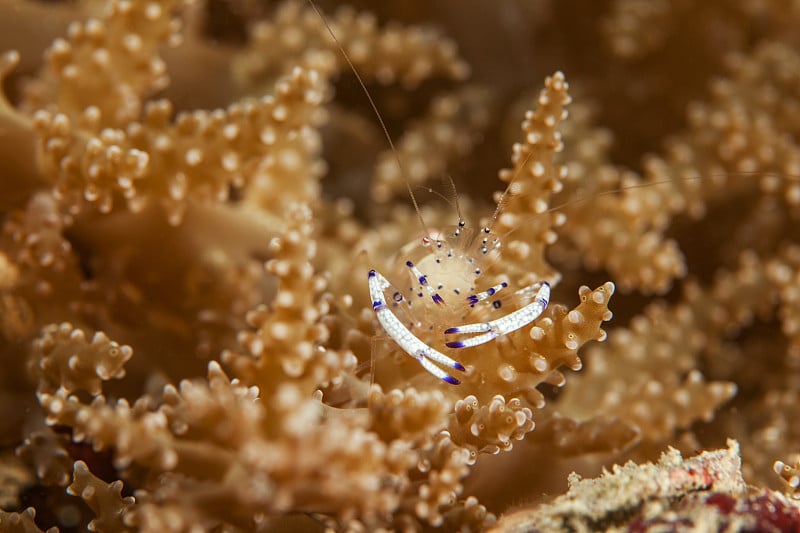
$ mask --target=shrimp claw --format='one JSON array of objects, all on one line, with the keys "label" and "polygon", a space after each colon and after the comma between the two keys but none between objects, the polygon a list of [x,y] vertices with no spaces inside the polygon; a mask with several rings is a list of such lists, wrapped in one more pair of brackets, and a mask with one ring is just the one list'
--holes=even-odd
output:
[{"label": "shrimp claw", "polygon": [[424,369],[438,378],[450,384],[459,384],[460,381],[443,370],[436,364],[464,372],[465,368],[462,364],[429,346],[412,333],[389,308],[384,297],[384,291],[392,286],[389,281],[382,275],[375,270],[370,270],[368,276],[368,284],[373,307],[379,322],[388,335],[393,339],[402,350],[418,361]]},{"label": "shrimp claw", "polygon": [[517,330],[536,320],[547,307],[550,296],[550,285],[546,282],[542,282],[525,287],[517,291],[517,295],[532,294],[535,290],[537,291],[532,302],[498,319],[487,322],[467,324],[446,329],[444,334],[478,334],[463,340],[446,342],[446,346],[453,348],[468,348],[489,342],[497,337]]}]

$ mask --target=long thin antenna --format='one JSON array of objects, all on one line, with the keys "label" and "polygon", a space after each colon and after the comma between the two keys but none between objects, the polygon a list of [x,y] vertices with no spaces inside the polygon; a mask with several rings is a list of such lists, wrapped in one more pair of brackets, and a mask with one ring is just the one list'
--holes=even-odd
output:
[{"label": "long thin antenna", "polygon": [[431,235],[421,213],[418,202],[411,187],[406,170],[404,166],[386,125],[378,109],[361,76],[339,40],[336,36],[326,18],[317,6],[312,0],[307,0],[309,4],[319,16],[328,32],[334,41],[365,94],[386,138],[391,149],[399,169],[404,178],[407,190],[420,222],[426,234]]},{"label": "long thin antenna", "polygon": [[442,182],[448,186],[448,190],[449,196],[452,200],[448,203],[455,206],[455,209],[457,213],[459,223],[464,222],[464,217],[459,202],[457,190],[454,181],[451,176],[448,174],[442,177]]},{"label": "long thin antenna", "polygon": [[529,150],[528,153],[522,162],[517,168],[497,202],[497,205],[489,221],[484,229],[484,233],[489,233],[497,220],[500,214],[505,208],[506,205],[510,200],[512,193],[512,187],[519,177],[533,155],[534,150]]},{"label": "long thin antenna", "polygon": [[[660,180],[645,182],[619,187],[609,190],[596,192],[583,196],[573,198],[562,203],[551,207],[543,212],[532,214],[524,220],[533,220],[541,216],[560,211],[572,206],[591,201],[607,196],[612,196],[629,191],[664,185],[703,180],[719,177],[753,177],[757,176],[776,177],[790,181],[800,181],[800,176],[774,171],[759,171],[714,172],[706,175],[701,174],[676,178],[667,178]],[[501,236],[501,240],[505,239],[523,225],[520,223]]]},{"label": "long thin antenna", "polygon": [[[792,182],[800,182],[800,176],[781,172],[769,170],[765,171],[747,171],[713,172],[709,174],[700,174],[675,178],[669,178],[619,187],[612,189],[593,193],[573,198],[551,207],[543,212],[532,214],[517,222],[514,227],[501,235],[496,236],[502,243],[528,222],[551,213],[562,211],[570,207],[595,200],[607,196],[612,196],[632,190],[643,189],[663,185],[674,184],[723,177],[739,177],[756,176],[777,177]],[[496,257],[484,266],[485,271],[499,259]]]},{"label": "long thin antenna", "polygon": [[456,210],[459,208],[452,201],[449,197],[446,196],[442,193],[430,187],[422,185],[416,185],[414,188],[419,191],[422,191],[433,195],[437,197],[443,201],[454,210]]}]

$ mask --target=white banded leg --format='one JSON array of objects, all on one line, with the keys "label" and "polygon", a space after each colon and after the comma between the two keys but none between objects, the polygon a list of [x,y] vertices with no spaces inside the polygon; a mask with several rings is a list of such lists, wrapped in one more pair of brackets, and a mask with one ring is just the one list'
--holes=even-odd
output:
[{"label": "white banded leg", "polygon": [[446,329],[444,334],[479,334],[464,340],[447,342],[447,346],[453,348],[466,348],[476,346],[490,341],[501,335],[504,335],[517,330],[532,322],[541,315],[548,305],[550,296],[550,286],[546,281],[539,284],[531,285],[520,290],[516,294],[532,293],[538,285],[538,290],[532,302],[498,319],[489,322],[469,324]]},{"label": "white banded leg", "polygon": [[479,302],[493,296],[509,285],[505,281],[489,288],[485,291],[472,295],[471,295],[466,298],[471,307],[472,307]]},{"label": "white banded leg", "polygon": [[403,351],[418,361],[430,373],[448,383],[459,384],[459,380],[451,376],[433,363],[437,363],[441,365],[461,371],[465,371],[463,365],[424,343],[409,330],[388,307],[384,298],[384,291],[392,286],[387,279],[375,270],[370,270],[368,277],[368,283],[373,309],[376,313],[379,322],[389,337],[393,339]]},{"label": "white banded leg", "polygon": [[421,287],[424,287],[435,304],[440,305],[445,303],[442,297],[428,284],[427,277],[411,261],[407,261],[406,265],[412,272],[412,273],[417,279]]}]

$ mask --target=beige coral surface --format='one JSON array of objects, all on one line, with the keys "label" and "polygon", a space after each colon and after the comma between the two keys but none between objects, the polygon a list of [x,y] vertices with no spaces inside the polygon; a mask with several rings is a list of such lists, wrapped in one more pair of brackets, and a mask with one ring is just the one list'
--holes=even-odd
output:
[{"label": "beige coral surface", "polygon": [[[0,531],[320,531],[443,530],[614,529],[746,527],[768,523],[798,528],[800,479],[800,321],[800,51],[796,31],[800,10],[793,2],[747,0],[694,2],[680,0],[355,2],[351,7],[329,2],[230,0],[8,0],[0,3],[0,211]],[[389,279],[388,307],[424,344],[461,363],[456,386],[435,378],[381,329],[366,279],[371,268]],[[475,347],[452,347],[454,325],[488,323],[527,305],[543,280],[554,287],[550,304],[534,321]],[[613,471],[642,481],[637,501],[610,497],[585,515],[553,509],[580,509],[617,481],[601,469],[628,462]]]}]

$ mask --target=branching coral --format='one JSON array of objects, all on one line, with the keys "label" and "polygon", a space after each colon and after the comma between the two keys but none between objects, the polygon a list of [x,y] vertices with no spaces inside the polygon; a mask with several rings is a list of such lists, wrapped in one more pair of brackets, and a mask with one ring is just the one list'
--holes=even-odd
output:
[{"label": "branching coral", "polygon": [[[413,87],[436,74],[459,79],[465,78],[469,67],[458,54],[456,45],[445,38],[435,29],[422,27],[408,28],[394,27],[378,28],[374,16],[344,7],[331,17],[328,23],[350,59],[361,73],[388,84],[398,79],[404,86]],[[348,65],[335,43],[329,37],[325,23],[305,2],[293,0],[280,4],[271,20],[258,21],[250,30],[250,48],[238,57],[235,70],[245,84],[260,84],[263,79],[269,80],[300,65],[330,76]]]},{"label": "branching coral", "polygon": [[[27,27],[39,16],[50,46],[8,41],[1,30],[0,158],[4,170],[0,179],[0,433],[3,488],[0,530],[38,532],[54,526],[102,531],[415,530],[437,527],[467,531],[532,527],[615,528],[712,523],[719,527],[797,524],[797,505],[776,492],[743,493],[744,482],[777,486],[796,497],[800,366],[800,256],[797,231],[800,56],[793,31],[798,17],[774,2],[597,1],[577,20],[566,2],[542,2],[534,9],[473,3],[385,4],[328,11],[294,0],[267,7],[240,1],[114,0],[56,5],[46,18],[31,0],[11,0],[0,7]],[[422,342],[463,364],[458,387],[438,381],[381,330],[367,286],[368,270],[380,270],[410,303],[391,308]],[[487,323],[529,301],[532,283],[551,282],[553,300],[535,321],[479,346],[455,348],[444,331],[464,323]],[[531,495],[561,493],[571,468],[590,476],[616,461],[652,459],[666,447],[710,449],[732,436],[742,444],[684,461],[673,449],[656,465],[626,465],[593,481],[572,476],[568,494],[498,520],[498,515]],[[509,58],[536,53],[535,68],[516,69],[488,57],[488,43],[514,43]],[[425,286],[434,269],[443,281],[472,279],[468,293],[430,297]],[[638,483],[635,498],[593,501],[624,475]],[[348,81],[351,60],[384,119],[377,124],[360,86]],[[495,181],[484,179],[507,161],[510,144],[511,164]],[[684,58],[692,48],[703,51],[691,65]],[[444,259],[437,242],[459,252]],[[398,151],[386,150],[383,125]],[[481,302],[467,298],[496,286]],[[412,259],[425,274],[408,276]]]},{"label": "branching coral", "polygon": [[[20,513],[14,512],[9,513],[4,511],[0,511],[0,526],[10,533],[42,533],[42,529],[38,528],[35,522],[36,513],[34,508],[30,507]],[[56,533],[58,529],[57,527],[48,528],[47,533]]]},{"label": "branching coral", "polygon": [[[101,212],[112,211],[115,196],[124,197],[127,207],[134,211],[142,210],[150,199],[158,198],[167,211],[171,223],[178,224],[184,215],[186,197],[191,196],[204,201],[217,201],[226,199],[232,186],[243,187],[246,179],[260,174],[277,181],[302,165],[318,147],[318,140],[307,128],[319,124],[319,115],[313,115],[324,94],[317,73],[298,69],[275,86],[275,95],[233,104],[227,110],[201,111],[174,116],[169,101],[153,101],[145,107],[141,121],[127,124],[125,130],[103,127],[101,110],[88,107],[74,127],[66,114],[41,111],[34,116],[34,123],[41,137],[44,171],[53,176],[59,196],[75,210],[85,201],[96,205]],[[305,187],[295,184],[292,195],[298,200],[315,196],[313,185]],[[275,144],[283,156],[270,160],[261,154]],[[276,191],[271,186],[262,194],[270,198]],[[251,168],[257,161],[260,166],[260,173]]]},{"label": "branching coral", "polygon": [[91,531],[124,531],[122,520],[126,510],[136,501],[131,496],[121,497],[122,481],[115,481],[110,484],[105,483],[90,472],[84,462],[76,461],[74,465],[74,481],[67,489],[68,494],[78,496],[87,503],[97,517],[88,523],[87,529]]},{"label": "branching coral", "polygon": [[[459,158],[467,155],[477,142],[478,134],[487,124],[488,93],[480,88],[468,86],[457,93],[446,94],[433,101],[426,116],[416,124],[409,126],[397,144],[397,154],[388,149],[379,155],[374,180],[371,189],[371,198],[378,204],[384,204],[399,195],[408,195],[406,183],[413,185],[429,182],[434,178],[443,176],[448,168]],[[398,156],[402,166],[398,165]]]}]

